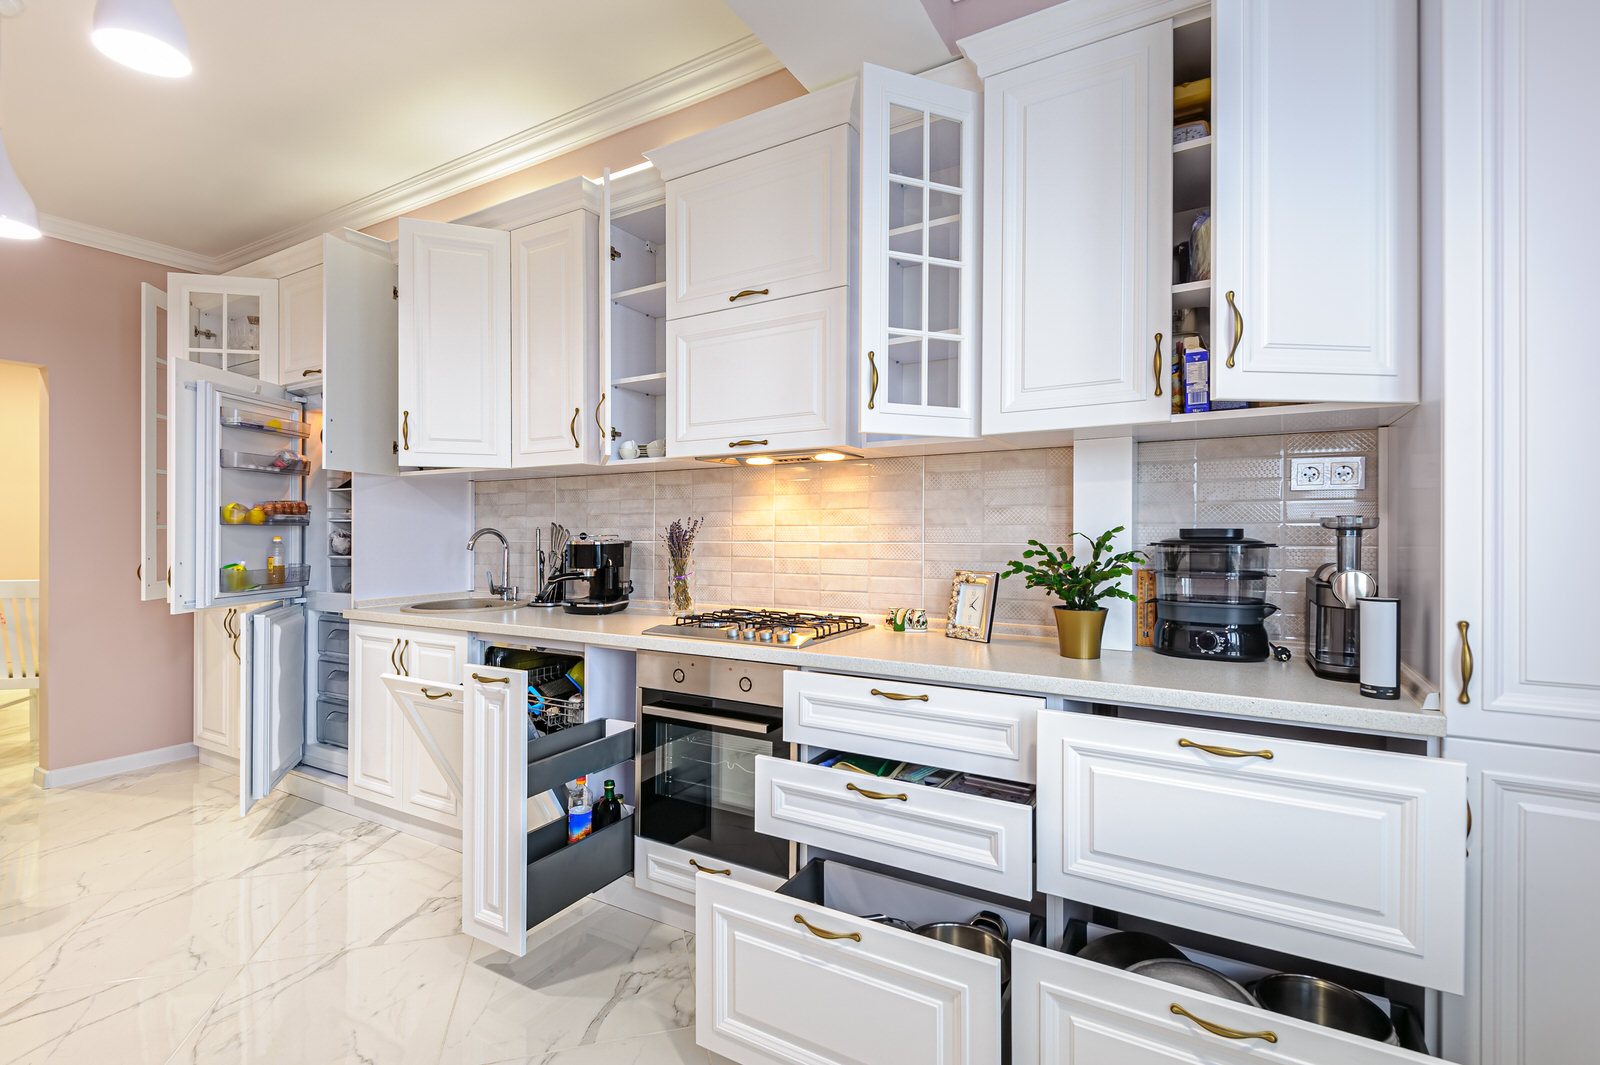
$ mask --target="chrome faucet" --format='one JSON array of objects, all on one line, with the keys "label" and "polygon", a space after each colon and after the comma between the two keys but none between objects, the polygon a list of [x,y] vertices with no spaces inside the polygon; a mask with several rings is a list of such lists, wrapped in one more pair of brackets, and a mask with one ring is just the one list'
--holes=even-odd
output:
[{"label": "chrome faucet", "polygon": [[492,571],[488,572],[490,594],[497,596],[508,602],[514,601],[518,594],[518,587],[509,585],[509,543],[503,533],[496,529],[487,527],[477,530],[471,537],[467,545],[469,551],[474,551],[478,539],[485,535],[491,535],[501,540],[503,553],[501,583],[496,583]]}]

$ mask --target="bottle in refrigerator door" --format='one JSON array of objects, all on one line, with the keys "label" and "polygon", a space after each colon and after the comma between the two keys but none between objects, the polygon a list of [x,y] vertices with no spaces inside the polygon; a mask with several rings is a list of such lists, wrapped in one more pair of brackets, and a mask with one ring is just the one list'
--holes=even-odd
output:
[{"label": "bottle in refrigerator door", "polygon": [[604,796],[595,806],[593,814],[593,828],[597,831],[622,820],[622,800],[615,792],[615,780],[604,780]]},{"label": "bottle in refrigerator door", "polygon": [[282,537],[273,536],[266,562],[267,574],[267,584],[272,585],[283,585],[285,581],[284,547]]},{"label": "bottle in refrigerator door", "polygon": [[568,843],[575,843],[590,835],[594,827],[593,820],[594,812],[585,776],[577,778],[567,789],[568,823]]}]

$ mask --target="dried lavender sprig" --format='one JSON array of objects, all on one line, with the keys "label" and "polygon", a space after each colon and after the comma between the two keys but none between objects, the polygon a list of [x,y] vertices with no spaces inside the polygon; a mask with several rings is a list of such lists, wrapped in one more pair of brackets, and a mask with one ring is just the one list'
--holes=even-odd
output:
[{"label": "dried lavender sprig", "polygon": [[660,536],[672,559],[682,561],[690,556],[695,538],[704,521],[703,517],[685,519],[675,519]]}]

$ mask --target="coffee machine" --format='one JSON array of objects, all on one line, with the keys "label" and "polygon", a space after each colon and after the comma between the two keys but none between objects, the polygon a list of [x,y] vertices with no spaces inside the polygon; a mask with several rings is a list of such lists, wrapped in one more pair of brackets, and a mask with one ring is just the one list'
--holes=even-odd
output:
[{"label": "coffee machine", "polygon": [[1322,519],[1320,525],[1336,532],[1337,562],[1322,565],[1306,583],[1307,615],[1307,658],[1312,670],[1321,677],[1356,682],[1360,677],[1360,631],[1358,605],[1359,600],[1378,596],[1377,580],[1361,569],[1362,532],[1377,527],[1378,517],[1343,515]]},{"label": "coffee machine", "polygon": [[591,539],[586,532],[567,544],[562,557],[562,570],[551,577],[546,590],[558,589],[563,610],[573,614],[609,614],[626,609],[633,586],[630,575],[631,541],[606,538]]}]

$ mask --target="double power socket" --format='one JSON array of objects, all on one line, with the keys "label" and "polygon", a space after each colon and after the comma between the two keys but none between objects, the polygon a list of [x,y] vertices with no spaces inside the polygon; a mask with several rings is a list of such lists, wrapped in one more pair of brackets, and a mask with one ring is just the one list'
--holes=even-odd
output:
[{"label": "double power socket", "polygon": [[1292,460],[1290,489],[1297,491],[1350,488],[1360,489],[1365,487],[1365,462],[1363,457],[1332,457],[1298,458]]}]

